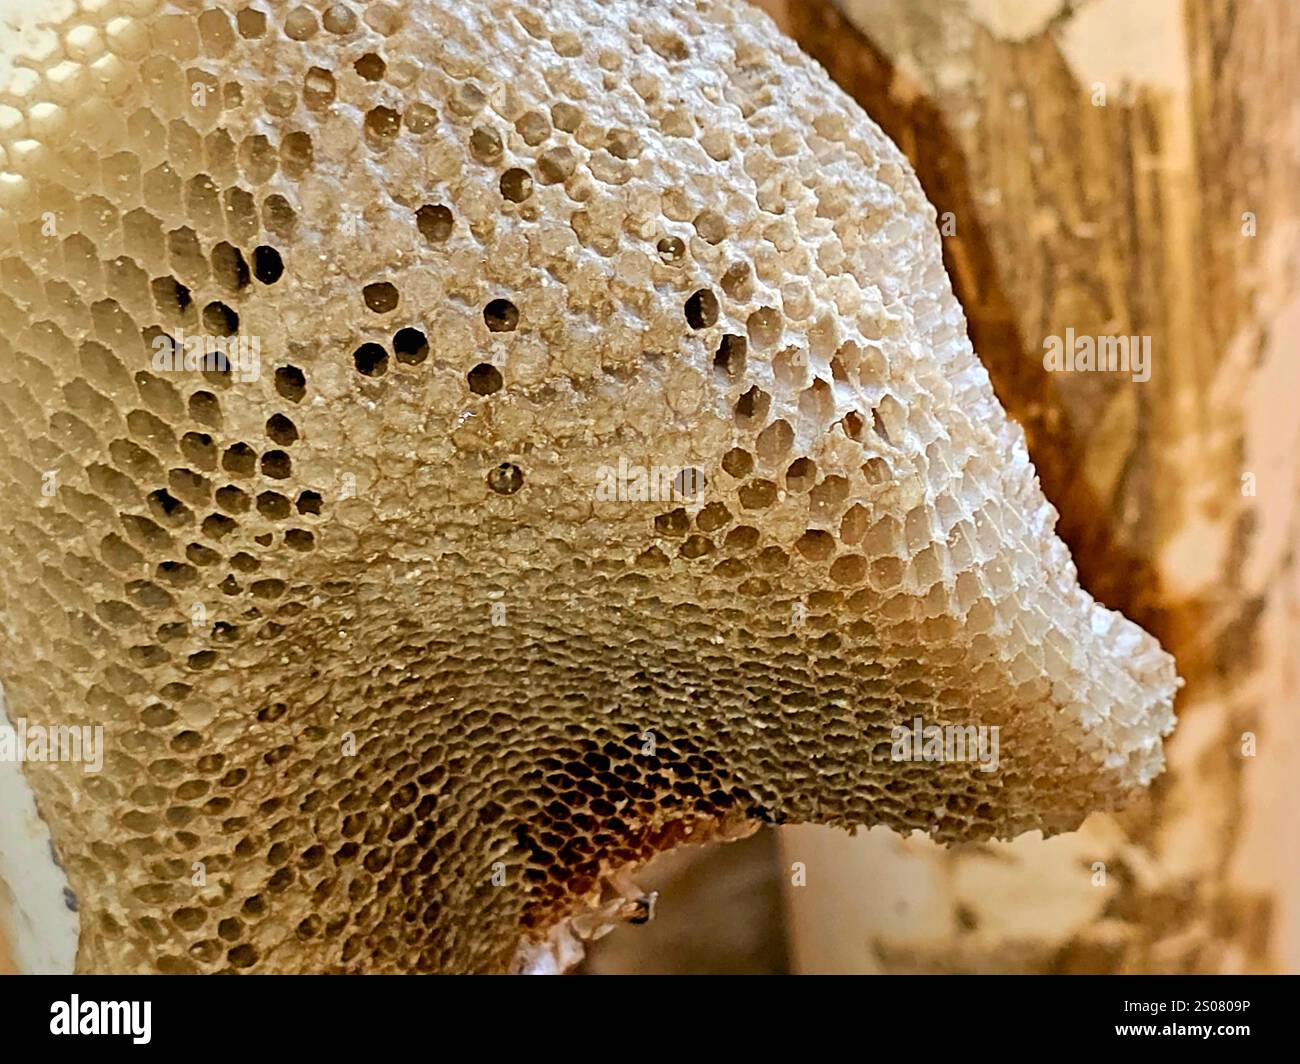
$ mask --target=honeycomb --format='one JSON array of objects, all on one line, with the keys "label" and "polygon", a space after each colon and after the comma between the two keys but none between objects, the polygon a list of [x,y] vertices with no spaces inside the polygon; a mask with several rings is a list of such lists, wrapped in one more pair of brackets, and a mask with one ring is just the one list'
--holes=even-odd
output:
[{"label": "honeycomb", "polygon": [[[0,74],[0,668],[13,718],[104,727],[104,771],[58,762],[24,767],[80,910],[79,970],[143,972],[485,972],[545,968],[591,914],[647,916],[621,877],[669,846],[771,824],[885,825],[951,842],[1073,829],[1089,811],[1117,807],[1160,772],[1177,675],[1152,637],[1081,590],[1017,428],[1000,409],[944,273],[934,214],[901,152],[770,21],[738,0],[429,0],[419,3],[54,0],[11,14]],[[1000,763],[895,761],[894,727],[915,721],[1000,728]]]}]

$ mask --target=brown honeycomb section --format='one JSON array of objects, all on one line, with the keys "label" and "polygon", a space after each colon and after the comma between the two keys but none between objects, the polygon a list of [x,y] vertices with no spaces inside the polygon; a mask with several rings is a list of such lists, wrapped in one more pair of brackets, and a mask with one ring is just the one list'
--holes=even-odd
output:
[{"label": "brown honeycomb section", "polygon": [[[1153,639],[1081,592],[1016,428],[999,409],[944,276],[931,211],[902,155],[764,18],[734,0],[268,4],[114,0],[34,17],[0,89],[0,502],[0,668],[13,712],[34,721],[102,724],[109,749],[101,775],[62,763],[27,770],[82,908],[81,968],[100,971],[494,971],[590,903],[618,871],[685,837],[743,822],[881,824],[952,840],[1071,828],[1090,810],[1112,806],[1159,771],[1175,675]],[[891,761],[891,729],[914,719],[1001,727],[1000,769]],[[179,336],[256,345],[257,366],[159,363]],[[612,500],[599,493],[609,469],[667,470],[668,496],[626,477]]]}]

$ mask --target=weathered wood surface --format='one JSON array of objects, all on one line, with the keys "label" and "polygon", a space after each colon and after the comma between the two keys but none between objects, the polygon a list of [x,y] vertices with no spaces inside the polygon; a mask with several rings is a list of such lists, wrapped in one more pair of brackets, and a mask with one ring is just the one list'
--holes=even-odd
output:
[{"label": "weathered wood surface", "polygon": [[[1166,772],[1145,802],[1116,818],[1094,817],[1074,835],[951,851],[874,832],[853,839],[807,828],[787,833],[784,860],[806,863],[809,886],[788,888],[794,957],[803,970],[1300,971],[1300,801],[1287,776],[1300,764],[1300,716],[1296,624],[1300,599],[1295,553],[1300,482],[1300,250],[1300,7],[1285,0],[842,0],[766,0],[764,5],[906,151],[946,229],[946,261],[974,340],[1006,408],[1025,426],[1046,493],[1061,511],[1060,532],[1073,549],[1085,588],[1160,636],[1186,678]],[[1077,334],[1151,336],[1153,373],[1144,384],[1120,374],[1047,373],[1042,362],[1045,337]],[[1242,755],[1245,732],[1254,736],[1255,756]]]}]

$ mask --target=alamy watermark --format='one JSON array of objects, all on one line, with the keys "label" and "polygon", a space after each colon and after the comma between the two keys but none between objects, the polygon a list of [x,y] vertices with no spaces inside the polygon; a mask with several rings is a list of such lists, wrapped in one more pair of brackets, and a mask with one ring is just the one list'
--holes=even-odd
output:
[{"label": "alamy watermark", "polygon": [[1151,336],[1077,336],[1072,328],[1067,328],[1064,337],[1052,335],[1044,339],[1043,367],[1050,372],[1118,372],[1129,373],[1134,383],[1146,382],[1151,376]]},{"label": "alamy watermark", "polygon": [[600,465],[596,471],[595,499],[599,502],[695,502],[702,499],[705,485],[704,470],[688,466],[655,466],[629,463],[625,456],[620,456],[617,466]]},{"label": "alamy watermark", "polygon": [[15,762],[58,762],[81,763],[86,774],[102,771],[104,754],[104,728],[100,725],[45,725],[29,724],[25,718],[18,717],[15,725],[0,724],[0,761]]},{"label": "alamy watermark", "polygon": [[908,725],[896,725],[892,730],[891,760],[897,762],[978,762],[982,772],[996,772],[999,763],[1000,727],[996,725],[925,725],[922,718],[918,716]]},{"label": "alamy watermark", "polygon": [[259,379],[261,370],[260,336],[222,336],[196,335],[186,336],[183,329],[178,329],[174,338],[165,334],[157,337],[152,341],[153,353],[152,370],[164,373],[212,371],[219,372],[232,372],[239,383],[252,383]]},{"label": "alamy watermark", "polygon": [[72,994],[69,1000],[55,1000],[50,1007],[51,1018],[49,1026],[50,1034],[80,1036],[93,1035],[130,1036],[133,1044],[148,1044],[151,1039],[151,1001],[115,1001],[81,1000],[78,994]]}]

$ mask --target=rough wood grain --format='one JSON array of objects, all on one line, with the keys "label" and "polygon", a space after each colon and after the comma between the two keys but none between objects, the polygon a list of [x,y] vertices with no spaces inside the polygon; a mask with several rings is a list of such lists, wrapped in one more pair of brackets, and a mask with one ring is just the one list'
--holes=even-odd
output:
[{"label": "rough wood grain", "polygon": [[[1001,401],[1028,431],[1032,455],[1088,590],[1159,635],[1187,678],[1168,772],[1142,806],[1116,818],[1094,818],[1074,837],[950,851],[872,833],[852,841],[798,831],[786,839],[786,858],[810,861],[808,888],[789,890],[797,963],[807,970],[945,970],[1226,971],[1300,968],[1297,798],[1284,781],[1300,747],[1294,628],[1300,593],[1294,554],[1300,478],[1294,399],[1300,387],[1297,228],[1300,224],[1300,82],[1293,61],[1300,39],[1300,8],[1280,0],[1155,0],[1150,4],[956,0],[773,2],[766,5],[908,154],[944,223],[946,263]],[[1080,335],[1147,335],[1153,339],[1153,374],[1141,385],[1117,374],[1049,374],[1042,366],[1043,339],[1069,329]],[[905,915],[876,910],[865,877],[896,885]],[[1256,736],[1257,757],[1241,755],[1245,732]],[[1094,885],[1094,862],[1106,866],[1105,884]]]}]

